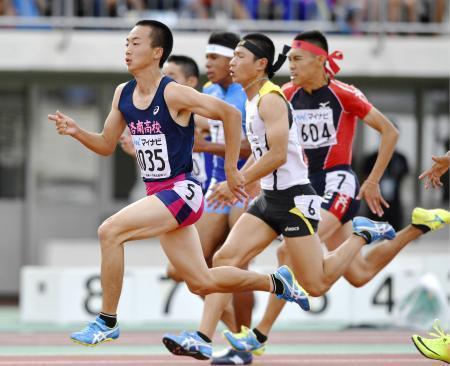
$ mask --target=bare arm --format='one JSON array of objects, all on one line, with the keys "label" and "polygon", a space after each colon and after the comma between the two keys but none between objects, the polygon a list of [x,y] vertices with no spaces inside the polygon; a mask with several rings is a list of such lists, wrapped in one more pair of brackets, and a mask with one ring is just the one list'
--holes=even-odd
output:
[{"label": "bare arm", "polygon": [[[204,152],[219,156],[224,157],[226,149],[225,144],[211,142],[206,140],[202,135],[196,134],[194,142],[194,152]],[[239,154],[239,158],[243,159],[248,158],[251,153],[251,148],[249,143],[247,139],[242,139]]]},{"label": "bare arm", "polygon": [[361,187],[358,199],[364,198],[366,201],[371,211],[379,216],[383,215],[382,203],[385,207],[389,207],[388,203],[382,198],[379,186],[379,182],[385,170],[388,165],[394,151],[398,139],[399,133],[393,124],[379,111],[374,106],[364,119],[364,122],[379,132],[381,138],[377,157],[374,165],[369,175]]},{"label": "bare arm", "polygon": [[[225,145],[220,143],[216,143],[205,140],[201,134],[196,134],[194,142],[194,152],[204,152],[223,157],[225,156]],[[210,130],[208,119],[203,116],[197,115],[194,116],[196,127],[203,131]],[[251,149],[247,139],[245,137],[241,142],[240,150],[239,154],[239,158],[243,159],[247,158],[251,153]]]},{"label": "bare arm", "polygon": [[253,164],[243,171],[246,184],[252,183],[269,174],[285,163],[287,158],[287,150],[289,135],[288,108],[285,101],[278,95],[273,92],[262,97],[259,106],[259,113],[262,120],[264,121],[269,149],[265,154]]},{"label": "bare arm", "polygon": [[[249,198],[246,202],[246,206],[250,203],[251,199],[259,195],[261,190],[260,184],[259,180],[257,180],[251,183],[246,183],[245,188],[246,191],[249,196]],[[241,172],[243,172],[249,169],[255,162],[254,156],[250,155],[245,163],[241,168]]]},{"label": "bare arm", "polygon": [[196,127],[202,131],[209,131],[210,127],[209,126],[208,119],[204,117],[199,115],[195,115],[194,118],[195,123]]},{"label": "bare arm", "polygon": [[123,84],[117,87],[114,96],[111,110],[105,121],[103,129],[101,133],[96,133],[85,130],[78,126],[76,122],[71,118],[58,111],[54,114],[49,114],[48,119],[55,122],[56,128],[59,134],[72,136],[89,149],[98,154],[106,156],[111,155],[114,151],[121,135],[126,126],[126,124],[121,113],[118,108],[118,103]]},{"label": "bare arm", "polygon": [[243,172],[251,167],[255,162],[253,155],[250,155],[245,163],[241,168],[241,172]]},{"label": "bare arm", "polygon": [[225,170],[231,191],[239,198],[246,197],[245,193],[242,189],[244,182],[242,175],[237,169],[237,163],[239,155],[241,139],[241,114],[237,109],[226,103],[218,99],[208,95],[200,93],[192,88],[173,83],[169,83],[165,90],[165,98],[172,112],[177,114],[186,111],[200,115],[209,118],[223,121],[224,131],[226,144],[225,155]]},{"label": "bare arm", "polygon": [[[255,191],[254,182],[258,183],[259,179],[269,174],[286,162],[287,156],[287,150],[289,135],[288,108],[284,100],[277,94],[272,93],[264,96],[261,100],[259,106],[259,112],[260,116],[264,122],[266,131],[266,136],[269,148],[256,162],[253,156],[250,156],[247,163],[240,169],[245,179],[245,186],[249,188],[249,191]],[[212,194],[208,197],[208,201],[215,203],[216,208],[221,205],[231,204],[234,202],[227,186],[227,182],[222,182],[216,186]]]}]

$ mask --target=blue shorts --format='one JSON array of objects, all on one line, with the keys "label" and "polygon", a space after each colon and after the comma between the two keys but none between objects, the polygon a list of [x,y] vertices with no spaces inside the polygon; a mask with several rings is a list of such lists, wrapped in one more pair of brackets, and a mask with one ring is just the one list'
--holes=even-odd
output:
[{"label": "blue shorts", "polygon": [[331,213],[338,218],[341,223],[344,224],[352,219],[357,215],[360,205],[360,200],[355,199],[359,192],[359,185],[358,178],[349,165],[340,165],[332,168],[315,173],[309,175],[310,182],[316,191],[318,195],[322,196],[323,200],[321,208]]},{"label": "blue shorts", "polygon": [[232,207],[236,207],[239,208],[244,209],[244,203],[239,201],[237,201],[234,205],[230,206],[220,207],[214,209],[213,207],[214,205],[209,203],[207,199],[208,197],[211,193],[212,192],[211,187],[216,184],[221,182],[216,181],[216,178],[212,178],[210,184],[206,193],[205,196],[204,212],[208,213],[212,213],[229,215]]}]

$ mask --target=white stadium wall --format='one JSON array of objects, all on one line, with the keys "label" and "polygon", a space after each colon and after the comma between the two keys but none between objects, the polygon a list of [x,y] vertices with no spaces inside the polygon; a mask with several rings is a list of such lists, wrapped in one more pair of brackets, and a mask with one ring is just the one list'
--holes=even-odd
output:
[{"label": "white stadium wall", "polygon": [[[2,29],[0,33],[0,46],[3,51],[0,60],[0,71],[65,71],[88,72],[126,72],[124,60],[124,48],[127,32],[109,31],[19,31]],[[330,50],[342,50],[345,58],[342,62],[342,76],[378,76],[448,78],[450,71],[450,37],[446,36],[435,37],[359,36],[329,36]],[[174,54],[185,54],[193,57],[204,71],[204,49],[209,35],[205,32],[181,32],[174,35]],[[283,45],[292,39],[293,35],[272,34],[277,50],[281,51]],[[280,73],[286,75],[289,71],[285,64]]]}]

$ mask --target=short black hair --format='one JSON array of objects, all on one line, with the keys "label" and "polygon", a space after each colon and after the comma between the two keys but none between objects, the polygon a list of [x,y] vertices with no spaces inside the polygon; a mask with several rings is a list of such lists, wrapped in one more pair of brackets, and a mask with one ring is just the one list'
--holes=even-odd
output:
[{"label": "short black hair", "polygon": [[172,50],[173,46],[173,36],[171,31],[165,24],[155,20],[139,20],[134,26],[146,26],[151,28],[151,41],[152,39],[151,47],[161,47],[163,50],[163,54],[161,58],[159,63],[159,67],[161,68],[169,56]]},{"label": "short black hair", "polygon": [[171,62],[176,64],[177,65],[181,66],[183,73],[186,78],[193,76],[197,78],[199,78],[199,69],[197,63],[191,58],[187,56],[181,55],[171,55],[167,60],[167,62]]},{"label": "short black hair", "polygon": [[216,32],[213,32],[210,36],[208,42],[208,44],[215,44],[223,46],[228,48],[235,49],[240,40],[240,37],[236,34],[231,32],[227,32],[220,31]]},{"label": "short black hair", "polygon": [[[275,51],[275,47],[273,42],[270,38],[265,35],[261,33],[251,33],[244,36],[243,39],[252,43],[258,47],[264,54],[267,59],[268,59],[268,63],[264,72],[270,76],[268,77],[272,77],[270,70],[272,66],[274,61]],[[255,56],[256,59],[260,57]]]},{"label": "short black hair", "polygon": [[297,34],[297,35],[294,40],[297,40],[309,42],[321,48],[327,52],[328,54],[328,43],[325,35],[321,32],[317,30],[313,30],[311,31],[307,31]]}]

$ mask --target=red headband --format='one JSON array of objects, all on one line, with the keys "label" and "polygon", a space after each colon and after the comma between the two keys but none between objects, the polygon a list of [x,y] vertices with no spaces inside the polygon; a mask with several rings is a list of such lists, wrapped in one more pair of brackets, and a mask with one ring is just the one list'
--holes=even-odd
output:
[{"label": "red headband", "polygon": [[341,51],[335,51],[330,55],[323,49],[311,43],[305,41],[297,40],[292,41],[292,49],[303,49],[317,55],[325,56],[329,64],[330,68],[325,67],[326,72],[333,78],[340,70],[340,68],[334,60],[343,60],[343,55]]}]

